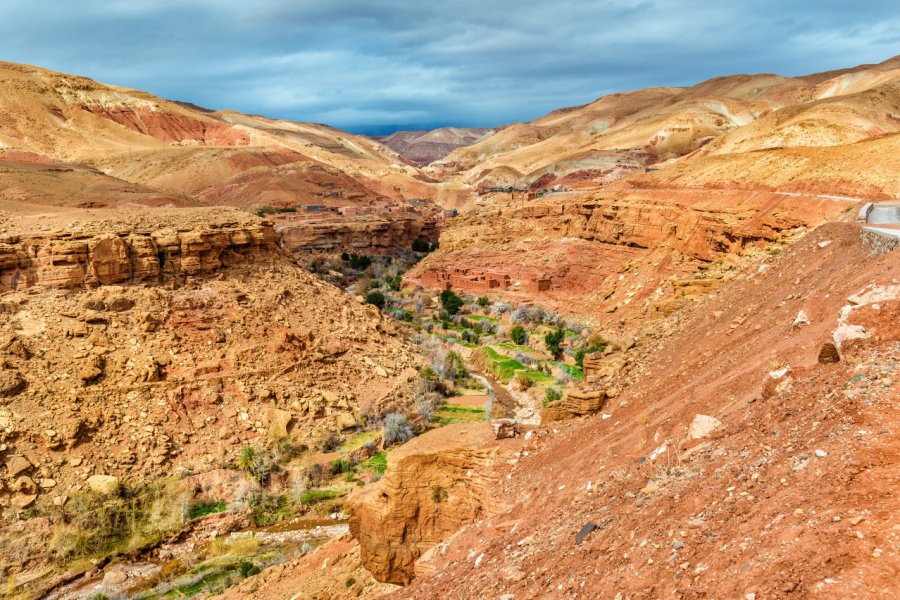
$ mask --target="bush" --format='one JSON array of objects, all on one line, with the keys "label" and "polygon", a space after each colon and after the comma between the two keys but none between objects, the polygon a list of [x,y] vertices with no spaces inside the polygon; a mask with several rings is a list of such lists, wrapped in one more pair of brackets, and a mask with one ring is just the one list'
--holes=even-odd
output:
[{"label": "bush", "polygon": [[247,474],[260,485],[265,485],[268,481],[274,466],[267,458],[257,453],[253,447],[248,445],[242,449],[236,460],[236,466]]},{"label": "bush", "polygon": [[386,300],[384,295],[381,291],[377,290],[373,290],[368,292],[365,298],[366,304],[371,304],[375,306],[380,310],[384,308]]},{"label": "bush", "polygon": [[346,252],[341,255],[342,260],[347,263],[350,268],[360,271],[364,270],[370,266],[372,262],[371,258],[366,255],[358,255],[354,253],[348,255]]},{"label": "bush", "polygon": [[561,391],[555,388],[547,388],[545,392],[544,402],[543,404],[545,407],[549,404],[556,401],[561,400],[562,396]]},{"label": "bush", "polygon": [[238,570],[239,574],[243,577],[246,578],[260,573],[260,568],[248,561],[242,561],[239,563]]},{"label": "bush", "polygon": [[492,312],[498,315],[502,315],[506,313],[511,311],[512,309],[511,305],[503,302],[498,301],[493,304],[491,308]]},{"label": "bush", "polygon": [[344,458],[339,458],[331,462],[330,467],[330,471],[332,475],[337,475],[351,471],[352,467],[350,461]]},{"label": "bush", "polygon": [[526,390],[532,387],[534,383],[531,378],[524,374],[521,373],[515,376],[514,380],[520,390]]},{"label": "bush", "polygon": [[546,334],[544,340],[546,349],[554,358],[558,358],[560,354],[560,346],[565,336],[565,332],[562,328],[558,328]]},{"label": "bush", "polygon": [[463,359],[461,355],[455,351],[451,351],[447,356],[445,364],[445,376],[452,381],[456,381],[463,378],[468,377],[469,373],[466,367]]},{"label": "bush", "polygon": [[425,253],[429,252],[430,248],[429,243],[425,240],[420,238],[413,241],[411,247],[414,252]]},{"label": "bush", "polygon": [[483,307],[481,308],[487,307],[489,303],[489,299],[485,296],[482,296],[477,299],[477,302],[478,306]]},{"label": "bush", "polygon": [[440,295],[440,303],[449,315],[454,315],[458,313],[463,304],[463,299],[451,290],[443,290]]},{"label": "bush", "polygon": [[513,342],[518,345],[524,345],[527,341],[527,334],[523,326],[519,325],[515,325],[510,331],[510,337]]},{"label": "bush", "polygon": [[413,438],[415,434],[411,424],[405,414],[393,412],[386,415],[383,423],[384,447],[399,443],[403,443]]}]

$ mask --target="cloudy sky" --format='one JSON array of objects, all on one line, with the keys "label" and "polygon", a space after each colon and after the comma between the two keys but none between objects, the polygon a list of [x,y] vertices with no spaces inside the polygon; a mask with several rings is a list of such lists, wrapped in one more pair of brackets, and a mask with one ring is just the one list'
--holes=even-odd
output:
[{"label": "cloudy sky", "polygon": [[584,103],[606,93],[659,85],[687,86],[714,76],[743,72],[774,72],[792,75],[881,61],[900,53],[900,2],[896,0],[718,0],[540,0],[55,0],[0,0],[0,60],[28,63],[148,91],[167,98],[188,101],[211,108],[228,108],[276,117],[327,123],[357,132],[376,133],[411,127],[488,126],[533,118],[559,107]]}]

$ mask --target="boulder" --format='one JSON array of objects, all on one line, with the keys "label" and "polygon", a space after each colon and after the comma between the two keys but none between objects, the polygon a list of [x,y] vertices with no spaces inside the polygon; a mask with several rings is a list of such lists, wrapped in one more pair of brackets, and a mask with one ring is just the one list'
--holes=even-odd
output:
[{"label": "boulder", "polygon": [[549,404],[541,413],[541,423],[564,420],[596,413],[603,407],[605,401],[609,396],[605,390],[582,386],[567,388],[563,399]]},{"label": "boulder", "polygon": [[415,564],[428,550],[446,539],[464,525],[497,513],[501,509],[492,488],[498,482],[493,467],[498,458],[498,447],[489,423],[460,423],[427,432],[391,452],[385,476],[375,484],[363,489],[349,500],[351,534],[360,542],[361,562],[377,580],[390,583],[407,584],[415,577]]},{"label": "boulder", "polygon": [[114,493],[119,488],[119,480],[117,477],[106,475],[93,475],[86,480],[88,487],[95,492],[102,495],[106,495]]},{"label": "boulder", "polygon": [[19,455],[13,455],[7,459],[5,464],[7,471],[7,475],[12,478],[16,477],[32,468],[32,464],[26,457]]},{"label": "boulder", "polygon": [[712,416],[697,414],[690,425],[688,435],[690,439],[701,439],[708,436],[717,429],[723,425],[719,420]]},{"label": "boulder", "polygon": [[270,435],[275,438],[282,438],[288,435],[290,426],[293,420],[293,416],[291,412],[273,407],[270,407],[266,413],[266,417],[267,427]]},{"label": "boulder", "polygon": [[516,419],[502,418],[504,419],[496,419],[491,421],[491,425],[493,429],[495,439],[515,438],[519,433]]},{"label": "boulder", "polygon": [[833,342],[829,341],[824,343],[820,350],[818,357],[818,362],[823,364],[836,363],[840,361],[840,355],[836,345]]},{"label": "boulder", "polygon": [[0,398],[6,398],[14,396],[22,392],[26,386],[26,382],[19,372],[8,369],[0,369]]}]

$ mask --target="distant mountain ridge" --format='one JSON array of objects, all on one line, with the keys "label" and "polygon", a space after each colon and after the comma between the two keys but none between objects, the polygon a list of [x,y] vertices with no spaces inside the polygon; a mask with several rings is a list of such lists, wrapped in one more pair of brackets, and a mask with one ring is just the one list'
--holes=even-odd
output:
[{"label": "distant mountain ridge", "polygon": [[496,130],[481,128],[466,128],[445,127],[432,130],[414,131],[399,131],[387,136],[373,137],[389,147],[408,160],[420,166],[426,165],[443,158],[455,149],[473,144]]}]

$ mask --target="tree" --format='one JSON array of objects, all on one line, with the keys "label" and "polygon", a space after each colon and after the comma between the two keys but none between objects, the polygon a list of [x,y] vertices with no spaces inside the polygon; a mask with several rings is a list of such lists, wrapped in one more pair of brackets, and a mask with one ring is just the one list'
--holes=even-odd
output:
[{"label": "tree", "polygon": [[384,308],[385,304],[385,296],[381,291],[377,290],[373,290],[368,292],[365,299],[366,303],[371,304],[375,306],[380,310]]},{"label": "tree", "polygon": [[527,333],[522,325],[515,325],[510,331],[510,337],[513,342],[518,345],[524,345],[527,340]]},{"label": "tree", "polygon": [[488,297],[484,296],[482,296],[477,299],[477,305],[483,308],[489,305],[489,301]]},{"label": "tree", "polygon": [[440,302],[449,315],[453,315],[457,314],[464,303],[461,297],[460,297],[451,290],[448,289],[441,292],[440,297]]},{"label": "tree", "polygon": [[561,328],[557,327],[554,331],[546,334],[544,340],[547,351],[555,358],[559,357],[561,350],[560,346],[565,336],[565,331]]},{"label": "tree", "polygon": [[429,252],[430,248],[429,244],[426,239],[418,238],[413,241],[411,246],[412,250],[416,252],[425,253]]}]

